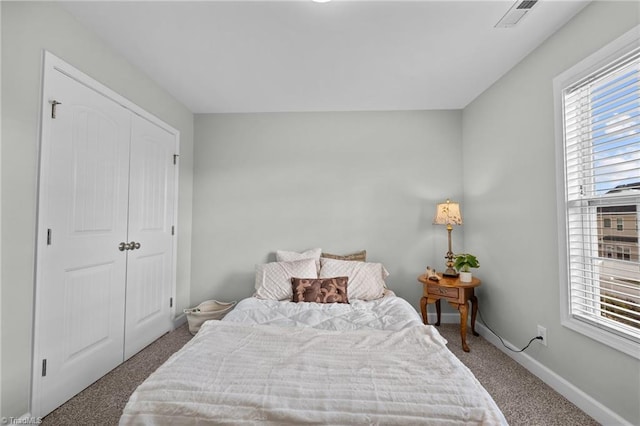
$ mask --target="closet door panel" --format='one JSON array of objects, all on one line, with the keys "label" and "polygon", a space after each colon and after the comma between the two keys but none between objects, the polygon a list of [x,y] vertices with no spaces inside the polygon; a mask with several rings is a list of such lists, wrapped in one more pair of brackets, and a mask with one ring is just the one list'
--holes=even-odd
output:
[{"label": "closet door panel", "polygon": [[135,117],[132,124],[130,160],[129,213],[129,241],[140,244],[139,248],[128,251],[128,261],[126,307],[125,358],[134,354],[171,328],[170,309],[170,301],[173,278],[173,238],[172,233],[175,191],[175,166],[173,160],[175,149],[175,137],[161,128],[141,118]]},{"label": "closet door panel", "polygon": [[40,214],[44,215],[38,248],[38,308],[37,317],[39,356],[43,371],[36,371],[40,375],[41,413],[48,413],[123,361],[123,355],[126,254],[118,250],[118,244],[126,238],[128,183],[130,115],[112,101],[57,71],[52,78],[51,97],[63,103],[56,106],[56,118],[45,117],[43,126],[48,126],[50,138],[43,146]]}]

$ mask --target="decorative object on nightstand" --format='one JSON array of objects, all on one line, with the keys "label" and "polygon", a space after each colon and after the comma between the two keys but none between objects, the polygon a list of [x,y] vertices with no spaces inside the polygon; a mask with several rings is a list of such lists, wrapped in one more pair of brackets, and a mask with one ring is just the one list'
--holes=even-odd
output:
[{"label": "decorative object on nightstand", "polygon": [[479,268],[480,266],[478,259],[474,255],[467,253],[455,255],[454,264],[454,268],[459,271],[460,275],[459,277],[461,282],[467,282],[467,283],[472,281],[472,274],[469,268]]},{"label": "decorative object on nightstand", "polygon": [[470,283],[461,282],[460,279],[452,277],[443,277],[438,281],[429,280],[425,274],[418,277],[418,281],[423,284],[423,295],[420,301],[421,311],[424,324],[428,324],[427,311],[427,305],[433,303],[436,305],[437,318],[436,326],[440,326],[441,310],[441,300],[447,301],[450,305],[458,310],[460,315],[460,331],[463,351],[468,352],[470,351],[466,341],[466,337],[468,314],[468,302],[471,301],[471,331],[474,336],[480,336],[475,330],[475,324],[478,307],[478,300],[474,293],[474,288],[480,286],[480,280],[474,277]]},{"label": "decorative object on nightstand", "polygon": [[453,263],[454,256],[451,245],[451,232],[453,228],[452,225],[462,225],[463,222],[459,204],[451,201],[448,198],[445,203],[438,204],[437,207],[436,213],[433,220],[433,224],[442,225],[446,225],[448,236],[448,251],[446,254],[445,259],[447,259],[446,266],[446,270],[442,273],[446,277],[457,277],[458,274],[454,268],[454,261]]},{"label": "decorative object on nightstand", "polygon": [[428,280],[434,281],[438,281],[440,280],[440,276],[438,276],[435,269],[433,269],[429,266],[427,266],[425,273],[426,276]]}]

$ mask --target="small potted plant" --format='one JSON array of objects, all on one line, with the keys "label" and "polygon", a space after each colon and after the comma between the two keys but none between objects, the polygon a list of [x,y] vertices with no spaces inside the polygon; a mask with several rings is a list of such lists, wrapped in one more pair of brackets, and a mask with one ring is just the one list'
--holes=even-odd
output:
[{"label": "small potted plant", "polygon": [[478,259],[472,254],[465,253],[463,254],[456,254],[454,261],[454,268],[460,272],[459,278],[461,282],[472,282],[472,273],[470,272],[470,268],[479,268],[480,265]]}]

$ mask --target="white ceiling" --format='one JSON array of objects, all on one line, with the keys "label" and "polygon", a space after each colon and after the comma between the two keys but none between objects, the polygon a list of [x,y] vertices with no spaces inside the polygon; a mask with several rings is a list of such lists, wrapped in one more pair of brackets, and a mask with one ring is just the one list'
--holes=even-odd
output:
[{"label": "white ceiling", "polygon": [[321,4],[306,0],[291,1],[212,1],[72,2],[63,4],[73,15],[195,113],[238,112],[462,109],[584,7],[587,1],[541,0],[515,28],[497,29],[493,27],[511,7],[514,1],[355,1],[337,0]]}]

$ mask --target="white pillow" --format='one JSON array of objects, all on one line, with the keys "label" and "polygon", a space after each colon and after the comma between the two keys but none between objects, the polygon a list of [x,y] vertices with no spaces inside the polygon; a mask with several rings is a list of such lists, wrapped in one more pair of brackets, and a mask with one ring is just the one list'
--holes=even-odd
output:
[{"label": "white pillow", "polygon": [[319,278],[327,278],[345,276],[349,278],[347,289],[349,299],[372,300],[383,297],[385,288],[385,284],[384,280],[389,274],[381,263],[373,263],[358,261],[347,261],[325,258],[321,258],[321,266]]},{"label": "white pillow", "polygon": [[311,259],[305,259],[291,262],[275,262],[256,265],[256,270],[255,285],[256,291],[255,296],[262,299],[279,300],[291,300],[293,295],[291,278],[318,278],[315,260]]},{"label": "white pillow", "polygon": [[320,257],[322,253],[322,248],[313,248],[315,249],[310,249],[303,252],[297,252],[281,250],[276,250],[276,262],[285,262],[301,260],[306,259],[314,259],[316,263],[317,273],[320,269]]}]

